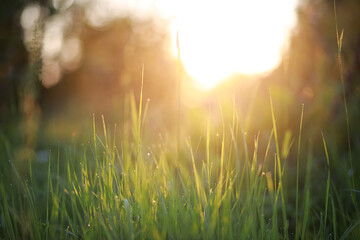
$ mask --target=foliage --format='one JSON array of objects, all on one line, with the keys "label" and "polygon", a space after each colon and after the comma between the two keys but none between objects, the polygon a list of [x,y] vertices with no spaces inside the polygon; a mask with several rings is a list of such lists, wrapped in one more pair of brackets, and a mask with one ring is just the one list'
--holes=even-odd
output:
[{"label": "foliage", "polygon": [[[16,101],[20,102],[21,114],[0,123],[0,239],[7,239],[200,239],[356,239],[360,237],[358,159],[360,155],[359,127],[355,124],[359,118],[358,102],[359,28],[350,26],[356,22],[356,14],[359,4],[344,0],[337,4],[337,17],[334,22],[333,4],[328,1],[303,1],[298,13],[299,23],[291,39],[288,54],[278,68],[260,80],[251,79],[245,82],[245,76],[225,83],[211,93],[201,93],[189,87],[189,82],[185,82],[181,93],[183,102],[176,107],[176,76],[176,61],[165,54],[166,36],[159,34],[148,43],[145,37],[154,33],[151,22],[136,23],[126,18],[95,29],[82,22],[81,31],[76,33],[83,43],[83,60],[76,70],[67,73],[62,81],[52,88],[38,91],[39,81],[29,87],[27,92],[19,98],[10,94],[0,111],[5,117]],[[31,65],[22,56],[15,74],[31,73]],[[67,11],[51,8],[50,14],[59,16]],[[34,83],[35,75],[27,75],[21,80]],[[69,11],[73,15],[79,8],[72,6]],[[24,50],[24,46],[20,43],[15,49]],[[19,84],[17,93],[25,90]],[[6,48],[10,56],[13,48]],[[94,113],[92,121],[87,117]],[[67,33],[74,34],[75,28]]]}]

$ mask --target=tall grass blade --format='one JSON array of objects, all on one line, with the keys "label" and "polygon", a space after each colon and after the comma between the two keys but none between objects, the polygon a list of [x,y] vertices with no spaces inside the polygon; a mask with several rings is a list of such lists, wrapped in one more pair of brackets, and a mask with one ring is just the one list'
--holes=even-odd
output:
[{"label": "tall grass blade", "polygon": [[[336,0],[334,0],[334,9],[335,23],[337,42],[338,49],[338,53],[337,57],[340,76],[341,81],[342,91],[344,106],[346,122],[347,140],[350,164],[351,171],[354,171],[352,155],[351,143],[350,136],[350,129],[349,118],[347,101],[346,96],[343,67],[342,60],[342,53],[341,55],[342,47],[343,35],[344,31],[343,28],[340,36],[339,38],[338,24],[337,17],[336,4]],[[359,213],[358,207],[355,194],[351,193],[352,200],[357,214]],[[355,184],[354,175],[353,173],[351,177],[350,175],[351,183],[351,188],[355,188]]]},{"label": "tall grass blade", "polygon": [[321,133],[322,135],[322,139],[324,147],[325,155],[326,153],[327,166],[328,170],[327,173],[328,173],[327,177],[326,192],[325,205],[325,209],[324,226],[324,237],[325,235],[327,221],[328,205],[329,196],[330,186],[330,164],[328,152],[326,142],[323,133]]},{"label": "tall grass blade", "polygon": [[311,206],[310,191],[311,176],[312,160],[312,141],[310,140],[309,144],[309,148],[308,152],[306,170],[305,180],[305,184],[304,188],[305,194],[303,202],[304,210],[303,217],[301,225],[302,225],[301,238],[302,239],[307,239],[305,234],[306,234],[308,227],[308,223],[310,215]]},{"label": "tall grass blade", "polygon": [[295,220],[295,240],[296,240],[299,238],[298,225],[298,214],[299,208],[298,210],[299,200],[299,179],[300,161],[300,156],[301,142],[301,138],[303,122],[304,104],[302,104],[299,131],[298,145],[297,152],[297,160],[296,166],[297,170],[296,177],[296,201]]},{"label": "tall grass blade", "polygon": [[276,123],[274,110],[271,93],[271,90],[269,90],[270,96],[270,102],[272,118],[273,127],[275,144],[276,148],[276,157],[278,170],[279,182],[279,188],[281,196],[282,208],[282,213],[284,228],[284,238],[288,240],[288,222],[286,216],[286,209],[283,188],[282,174],[283,170],[281,166],[280,156],[279,143],[277,133]]}]

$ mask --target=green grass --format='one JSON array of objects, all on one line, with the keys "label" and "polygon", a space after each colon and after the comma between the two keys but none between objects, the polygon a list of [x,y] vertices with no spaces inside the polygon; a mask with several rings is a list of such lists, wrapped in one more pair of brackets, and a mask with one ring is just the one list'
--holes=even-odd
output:
[{"label": "green grass", "polygon": [[[309,123],[305,123],[307,106],[299,106],[298,134],[292,137],[290,130],[279,127],[277,107],[270,91],[269,97],[270,129],[261,129],[253,136],[247,133],[253,120],[252,113],[265,110],[255,105],[256,89],[252,97],[248,113],[243,115],[234,98],[231,103],[224,104],[219,100],[217,113],[210,112],[200,115],[203,122],[194,121],[194,128],[200,126],[200,135],[194,132],[187,133],[185,127],[181,126],[182,120],[191,116],[190,111],[180,104],[181,74],[178,80],[178,115],[174,123],[176,133],[160,135],[151,131],[146,118],[150,102],[143,103],[144,80],[144,65],[142,69],[141,86],[138,105],[134,95],[127,95],[122,104],[122,122],[118,125],[108,126],[105,117],[93,116],[91,134],[80,142],[64,143],[48,148],[46,160],[38,154],[30,154],[20,163],[15,156],[17,151],[10,138],[0,131],[0,239],[309,239],[360,239],[360,217],[358,213],[359,189],[356,174],[348,174],[349,170],[355,173],[359,166],[356,160],[356,145],[350,142],[350,123],[345,94],[341,57],[342,33],[339,38],[335,8],[335,16],[339,66],[345,112],[348,153],[341,153],[319,126],[318,133],[306,134],[316,128]],[[339,168],[340,153],[349,156],[349,164],[344,160],[345,168]],[[180,51],[178,42],[178,68],[180,69]]]},{"label": "green grass", "polygon": [[[211,127],[211,118],[204,119],[204,140],[195,145],[190,136],[186,138],[186,147],[177,150],[182,158],[178,161],[172,138],[164,140],[162,144],[150,147],[150,143],[158,140],[143,136],[146,111],[142,110],[142,95],[137,109],[134,96],[123,103],[132,124],[124,126],[124,131],[118,134],[116,126],[110,128],[103,117],[99,129],[94,116],[93,121],[93,137],[85,146],[77,142],[65,147],[60,146],[52,150],[46,163],[39,162],[35,155],[26,163],[25,171],[11,162],[12,150],[4,137],[1,143],[3,150],[1,172],[1,198],[0,202],[1,218],[0,237],[6,239],[163,239],[326,239],[344,239],[358,236],[359,217],[341,200],[350,196],[335,185],[331,186],[331,163],[324,135],[322,137],[324,154],[327,164],[327,178],[314,178],[314,157],[312,139],[307,145],[306,151],[302,152],[302,137],[304,108],[301,109],[297,150],[292,149],[289,137],[282,137],[285,141],[280,142],[275,111],[271,98],[270,103],[273,129],[264,143],[260,141],[260,132],[252,139],[243,131],[242,120],[234,105],[232,115],[228,118],[222,114],[222,107],[218,106],[222,117],[220,140],[213,132],[217,127]],[[296,176],[286,174],[291,165],[288,159],[293,151],[296,158]],[[313,193],[312,188],[319,183],[313,181],[323,181],[322,192]],[[296,186],[287,184],[296,179]],[[247,144],[253,140],[253,147]]]}]

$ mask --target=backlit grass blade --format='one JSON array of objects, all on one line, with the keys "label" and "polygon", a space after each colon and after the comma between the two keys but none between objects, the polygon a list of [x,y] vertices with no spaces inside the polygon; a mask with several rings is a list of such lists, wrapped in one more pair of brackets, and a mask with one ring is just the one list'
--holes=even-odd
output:
[{"label": "backlit grass blade", "polygon": [[324,238],[325,236],[326,226],[327,222],[328,204],[329,197],[330,183],[330,164],[328,152],[326,142],[323,133],[321,133],[322,135],[322,139],[324,147],[324,150],[326,155],[327,165],[327,181],[326,188],[325,205],[325,209],[324,226]]},{"label": "backlit grass blade", "polygon": [[196,189],[199,199],[202,203],[206,205],[207,203],[207,199],[206,199],[204,190],[200,180],[199,174],[198,174],[195,162],[194,154],[193,153],[191,144],[190,139],[187,139],[187,144],[190,152],[191,160],[192,158],[192,163],[195,179]]},{"label": "backlit grass blade", "polygon": [[297,151],[296,168],[296,201],[295,220],[295,239],[297,240],[299,237],[298,219],[298,215],[299,207],[298,209],[299,201],[299,180],[300,162],[300,158],[301,142],[301,138],[303,122],[304,104],[302,104],[301,113],[299,130],[298,145]]},{"label": "backlit grass blade", "polygon": [[288,237],[288,222],[286,216],[286,211],[284,195],[283,191],[283,187],[282,174],[283,170],[281,167],[280,155],[279,144],[277,133],[276,123],[274,109],[271,94],[271,90],[269,90],[270,96],[270,103],[272,119],[274,133],[274,137],[276,149],[276,158],[278,170],[279,181],[279,185],[281,197],[282,207],[282,213],[284,228],[284,238],[287,239]]},{"label": "backlit grass blade", "polygon": [[208,117],[207,122],[206,140],[206,151],[207,169],[207,173],[208,191],[210,192],[211,177],[210,172],[210,117]]},{"label": "backlit grass blade", "polygon": [[[348,107],[345,88],[343,67],[342,58],[342,53],[341,55],[342,47],[343,35],[344,31],[343,28],[340,37],[339,36],[336,5],[336,0],[334,0],[334,11],[335,23],[337,42],[338,49],[338,53],[337,57],[341,83],[342,89],[342,93],[344,106],[346,123],[347,139],[348,150],[350,165],[351,171],[354,171],[352,155],[351,143],[350,136],[350,129],[349,118]],[[359,216],[359,211],[357,202],[354,193],[351,193],[352,200],[356,211]],[[350,187],[354,189],[356,188],[355,184],[354,175],[354,173],[350,178]]]}]

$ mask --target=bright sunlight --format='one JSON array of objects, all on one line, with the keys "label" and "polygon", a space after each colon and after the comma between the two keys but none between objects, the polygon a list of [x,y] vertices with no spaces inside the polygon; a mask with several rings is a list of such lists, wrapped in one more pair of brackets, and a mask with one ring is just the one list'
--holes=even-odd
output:
[{"label": "bright sunlight", "polygon": [[178,28],[180,37],[181,53],[181,58],[186,70],[195,80],[198,87],[205,89],[209,89],[213,87],[223,79],[235,73],[251,74],[260,73],[270,70],[277,65],[286,47],[286,41],[295,22],[295,12],[296,2],[293,0],[269,1],[263,0],[245,1],[228,0],[220,3],[216,1],[182,1],[179,7],[177,22],[174,23],[172,31],[174,36]]},{"label": "bright sunlight", "polygon": [[200,0],[195,1],[191,0],[139,0],[135,1],[117,0],[106,0],[109,6],[108,14],[122,15],[127,12],[140,18],[153,17],[160,17],[166,19],[170,24],[173,45],[171,50],[174,56],[177,57],[176,36],[179,31],[182,62],[187,73],[195,80],[196,86],[202,89],[210,89],[217,85],[223,79],[235,73],[250,74],[257,74],[273,69],[278,63],[286,48],[286,44],[291,30],[295,23],[295,12],[297,4],[297,0],[280,0],[276,1],[260,0],[245,1],[241,0],[210,1]]}]

